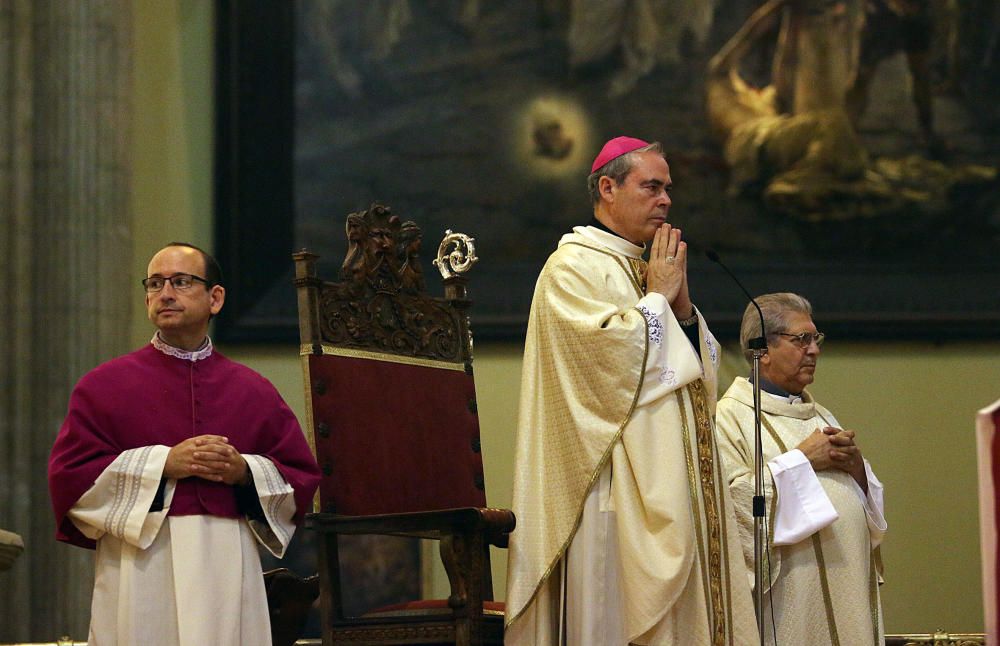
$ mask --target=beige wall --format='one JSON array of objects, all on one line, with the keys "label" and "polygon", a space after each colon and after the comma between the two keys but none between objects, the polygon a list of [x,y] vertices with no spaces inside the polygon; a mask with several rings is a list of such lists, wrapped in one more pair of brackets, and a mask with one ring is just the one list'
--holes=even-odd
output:
[{"label": "beige wall", "polygon": [[1000,397],[1000,343],[985,344],[830,344],[821,362],[814,394],[837,415],[841,423],[858,431],[860,444],[886,487],[887,513],[890,531],[883,549],[886,583],[882,589],[886,627],[893,631],[927,631],[939,627],[951,630],[982,630],[975,454],[973,428],[975,411]]},{"label": "beige wall", "polygon": [[[929,631],[938,627],[954,631],[982,630],[976,507],[973,414],[1000,396],[1000,342],[947,344],[839,343],[833,338],[824,353],[814,394],[837,414],[843,424],[858,431],[860,444],[886,486],[890,533],[883,551],[887,581],[883,589],[886,624],[889,631]],[[168,1],[138,0],[136,6],[136,111],[134,200],[135,262],[132,269],[138,281],[153,250],[170,239],[183,239],[211,248],[212,90],[211,3],[206,0]],[[520,375],[520,347],[516,344],[487,344],[478,343],[476,369],[490,505],[505,506],[510,504],[514,424]],[[223,347],[223,351],[270,377],[302,420],[301,371],[294,347]],[[139,288],[132,335],[135,346],[147,340],[151,331],[139,306]],[[495,555],[495,588],[502,597],[505,562],[503,553]],[[728,379],[744,368],[730,352]]]},{"label": "beige wall", "polygon": [[[135,0],[135,43],[133,167],[133,225],[134,247],[132,272],[139,295],[139,282],[145,275],[148,260],[158,248],[169,241],[183,241],[212,249],[213,80],[213,3],[208,0]],[[138,299],[132,332],[133,346],[149,340],[151,330]]]}]

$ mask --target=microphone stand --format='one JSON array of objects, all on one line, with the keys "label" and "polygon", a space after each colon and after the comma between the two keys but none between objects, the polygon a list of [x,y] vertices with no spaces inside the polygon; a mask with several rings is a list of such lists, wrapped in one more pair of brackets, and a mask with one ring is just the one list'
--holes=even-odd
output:
[{"label": "microphone stand", "polygon": [[[763,614],[764,600],[764,574],[763,570],[764,554],[767,544],[767,535],[764,523],[765,511],[765,499],[763,491],[763,459],[761,425],[761,399],[759,365],[761,357],[767,353],[766,337],[762,336],[750,340],[749,344],[752,360],[754,418],[754,495],[752,501],[752,510],[754,522],[754,598],[760,644],[764,646],[764,618]],[[763,331],[763,318],[761,313],[761,328]]]},{"label": "microphone stand", "polygon": [[760,645],[765,646],[763,609],[764,605],[764,574],[763,570],[764,554],[767,544],[767,535],[764,523],[765,513],[765,498],[763,490],[763,459],[761,425],[761,401],[759,368],[760,360],[768,351],[765,333],[764,320],[761,309],[755,300],[736,277],[721,260],[716,251],[708,250],[705,255],[718,265],[733,279],[757,310],[760,321],[761,335],[748,341],[752,362],[752,378],[754,413],[754,494],[752,500],[752,513],[754,521],[754,601]]}]

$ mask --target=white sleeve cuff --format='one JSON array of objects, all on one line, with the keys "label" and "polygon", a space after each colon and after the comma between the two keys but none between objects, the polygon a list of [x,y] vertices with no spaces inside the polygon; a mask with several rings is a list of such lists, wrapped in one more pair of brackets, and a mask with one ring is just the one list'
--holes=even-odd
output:
[{"label": "white sleeve cuff", "polygon": [[668,308],[669,304],[665,296],[657,292],[651,292],[640,299],[637,305],[640,309],[644,309],[656,316],[662,315]]},{"label": "white sleeve cuff", "polygon": [[881,543],[887,528],[887,522],[884,516],[884,487],[875,475],[868,461],[864,459],[868,489],[867,495],[855,481],[856,491],[865,509],[867,524],[870,532],[873,549]]},{"label": "white sleeve cuff", "polygon": [[243,454],[253,477],[254,484],[265,518],[264,522],[253,520],[249,521],[250,527],[259,542],[263,545],[277,558],[282,558],[290,542],[295,530],[293,519],[296,509],[293,488],[287,483],[271,460],[266,457],[252,454]]},{"label": "white sleeve cuff", "polygon": [[774,522],[774,545],[791,545],[800,541],[829,525],[839,517],[833,505],[819,481],[809,461],[800,450],[794,449],[767,462],[773,478],[777,501]]},{"label": "white sleeve cuff", "polygon": [[173,479],[167,481],[164,494],[164,505],[161,511],[153,512],[149,510],[160,484],[169,448],[161,445],[153,445],[124,451],[100,474],[92,487],[80,497],[69,513],[70,519],[86,537],[96,540],[106,534],[110,534],[131,545],[144,549],[151,545],[168,513],[176,483]]}]

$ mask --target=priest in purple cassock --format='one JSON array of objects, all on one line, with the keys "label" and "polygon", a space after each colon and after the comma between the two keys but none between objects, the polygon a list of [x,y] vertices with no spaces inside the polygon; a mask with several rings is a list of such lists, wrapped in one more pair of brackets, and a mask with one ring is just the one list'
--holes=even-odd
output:
[{"label": "priest in purple cassock", "polygon": [[96,646],[154,643],[164,645],[265,645],[271,643],[268,611],[257,545],[262,544],[277,557],[282,556],[318,485],[319,470],[297,420],[270,382],[255,372],[220,355],[207,335],[210,318],[221,310],[225,296],[217,263],[206,252],[185,243],[172,243],[152,256],[144,283],[148,316],[158,330],[148,346],[94,368],[79,381],[71,396],[67,416],[58,435],[49,461],[49,481],[59,540],[97,550],[89,645]]}]

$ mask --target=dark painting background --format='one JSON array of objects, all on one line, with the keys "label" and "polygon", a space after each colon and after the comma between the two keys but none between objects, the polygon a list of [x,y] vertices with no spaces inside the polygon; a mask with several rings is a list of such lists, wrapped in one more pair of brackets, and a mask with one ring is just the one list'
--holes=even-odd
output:
[{"label": "dark painting background", "polygon": [[[996,251],[1000,236],[996,192],[957,200],[947,213],[911,212],[839,222],[806,222],[768,212],[757,198],[727,194],[728,175],[719,148],[707,131],[703,93],[705,63],[759,4],[748,0],[650,2],[661,36],[652,70],[629,80],[626,50],[619,35],[608,50],[584,61],[569,35],[572,3],[551,1],[377,0],[367,2],[305,0],[295,3],[220,3],[219,255],[231,270],[229,299],[218,334],[232,341],[294,340],[296,327],[289,252],[304,246],[322,255],[327,274],[333,276],[345,252],[343,217],[378,200],[423,227],[425,274],[436,284],[429,260],[446,228],[474,235],[481,260],[470,276],[476,338],[518,338],[523,331],[535,276],[561,235],[591,217],[584,181],[593,157],[605,139],[622,133],[663,142],[675,184],[671,221],[682,228],[693,252],[690,264],[693,297],[720,336],[733,336],[746,298],[701,253],[715,248],[755,293],[790,290],[809,296],[826,331],[851,338],[993,336],[1000,321]],[[952,62],[941,55],[944,40],[935,41],[935,85],[951,87],[935,95],[936,126],[950,148],[950,163],[996,164],[1000,142],[998,20],[996,3],[969,0],[953,24],[960,39]],[[860,132],[873,156],[921,153],[905,60],[901,54],[881,65]],[[772,52],[765,48],[746,59],[745,76],[765,82]],[[532,134],[557,122],[556,156],[541,154]]]}]

